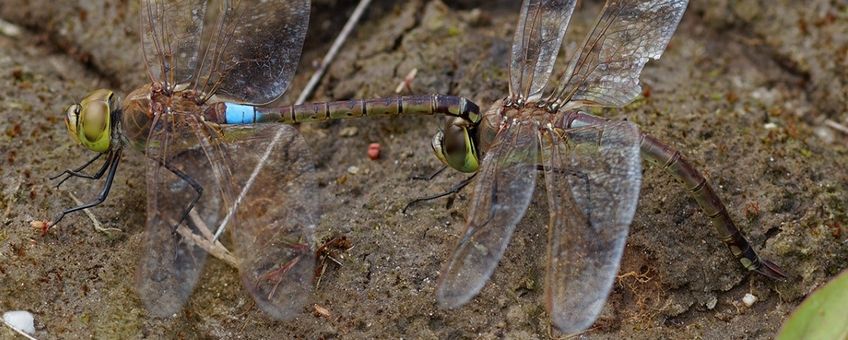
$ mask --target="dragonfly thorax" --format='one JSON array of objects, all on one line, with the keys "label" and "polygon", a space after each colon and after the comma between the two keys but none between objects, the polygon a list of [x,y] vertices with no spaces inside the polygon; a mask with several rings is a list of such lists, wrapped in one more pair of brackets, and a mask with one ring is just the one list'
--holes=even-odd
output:
[{"label": "dragonfly thorax", "polygon": [[201,93],[179,87],[173,90],[169,90],[157,83],[142,86],[129,93],[122,103],[122,134],[129,142],[138,147],[143,147],[148,140],[152,126],[155,121],[157,125],[167,129],[177,130],[179,124],[184,124],[188,113],[202,112],[210,106],[208,98]]},{"label": "dragonfly thorax", "polygon": [[499,113],[501,117],[490,117],[488,118],[497,121],[512,120],[523,122],[534,122],[542,126],[552,123],[556,121],[557,114],[556,112],[552,112],[546,107],[531,103],[520,107],[512,106],[504,106],[502,110]]}]

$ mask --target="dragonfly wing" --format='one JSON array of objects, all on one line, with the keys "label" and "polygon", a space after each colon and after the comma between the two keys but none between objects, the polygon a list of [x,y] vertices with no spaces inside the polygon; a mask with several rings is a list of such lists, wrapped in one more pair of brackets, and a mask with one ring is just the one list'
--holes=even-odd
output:
[{"label": "dragonfly wing", "polygon": [[234,126],[225,128],[224,134],[229,141],[226,148],[236,166],[232,168],[234,182],[238,190],[236,194],[238,222],[230,231],[241,266],[240,272],[244,286],[253,296],[259,307],[276,319],[284,319],[299,311],[311,295],[315,260],[314,229],[319,219],[316,180],[308,146],[296,129],[288,125],[267,124],[252,127]]},{"label": "dragonfly wing", "polygon": [[183,0],[173,1],[151,0],[141,0],[140,22],[142,49],[150,79],[154,82],[166,82],[172,86],[190,80],[197,65],[205,14],[207,6],[207,1],[199,0]]},{"label": "dragonfly wing", "polygon": [[546,288],[547,308],[557,328],[568,333],[579,332],[593,323],[605,302],[614,280],[637,203],[641,179],[641,169],[639,145],[640,135],[634,124],[624,121],[567,130],[554,130],[547,134],[542,150],[550,214],[550,226]]},{"label": "dragonfly wing", "polygon": [[310,7],[310,0],[265,1],[257,0],[232,0],[230,6],[223,10],[217,31],[213,33],[205,59],[202,71],[209,75],[199,77],[200,87],[209,93],[223,94],[238,101],[258,105],[272,102],[286,91],[299,63],[302,48],[308,26]]},{"label": "dragonfly wing", "polygon": [[[157,116],[153,124],[146,147],[147,165],[147,223],[137,281],[139,295],[149,311],[156,316],[169,316],[179,311],[190,295],[201,272],[206,259],[206,254],[185,231],[200,235],[217,225],[224,217],[223,210],[232,194],[225,154],[212,140],[214,134],[192,115],[180,114],[168,117]],[[179,221],[183,220],[195,200],[193,207],[200,219],[187,218],[178,228]]]},{"label": "dragonfly wing", "polygon": [[536,164],[538,156],[538,129],[535,125],[513,122],[501,129],[485,156],[477,178],[465,231],[451,257],[442,272],[437,291],[437,299],[442,306],[450,308],[456,307],[465,303],[478,293],[493,272],[505,249],[516,225],[524,214],[530,202],[535,187],[536,171]]},{"label": "dragonfly wing", "polygon": [[538,99],[547,82],[554,65],[563,38],[577,0],[525,0],[522,6],[517,28],[513,40],[510,69],[510,98],[515,99],[520,98],[531,101]]},{"label": "dragonfly wing", "polygon": [[640,93],[639,76],[648,59],[657,59],[661,56],[673,34],[687,6],[688,0],[608,0],[599,18],[584,44],[581,51],[571,62],[560,83],[560,87],[546,98],[547,102],[554,101],[562,105],[571,101],[573,106],[592,105],[618,107],[628,104]]}]

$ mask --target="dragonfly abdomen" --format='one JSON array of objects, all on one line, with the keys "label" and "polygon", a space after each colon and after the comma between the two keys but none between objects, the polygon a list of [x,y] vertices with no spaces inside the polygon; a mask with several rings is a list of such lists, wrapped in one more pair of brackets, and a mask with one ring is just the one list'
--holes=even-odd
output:
[{"label": "dragonfly abdomen", "polygon": [[272,121],[286,123],[294,123],[320,121],[345,118],[390,116],[395,115],[425,115],[442,114],[464,118],[473,122],[479,120],[479,109],[477,105],[463,97],[434,95],[408,96],[361,100],[351,100],[304,104],[271,108],[251,107],[246,108],[242,105],[227,103],[226,115],[228,124],[241,124]]},{"label": "dragonfly abdomen", "polygon": [[[780,268],[767,260],[759,257],[734,223],[725,206],[705,177],[682,156],[680,152],[645,133],[640,133],[640,144],[641,154],[643,158],[661,167],[683,184],[700,207],[704,214],[710,219],[718,234],[720,240],[728,246],[732,253],[746,269],[755,271],[774,279],[783,279],[785,275]],[[569,112],[564,115],[561,123],[565,129],[576,128],[604,124],[609,120],[581,112]]]}]

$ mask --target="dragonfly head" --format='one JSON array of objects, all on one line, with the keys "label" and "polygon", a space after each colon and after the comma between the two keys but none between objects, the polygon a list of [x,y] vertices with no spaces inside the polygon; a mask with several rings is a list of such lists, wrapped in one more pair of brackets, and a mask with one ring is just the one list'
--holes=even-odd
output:
[{"label": "dragonfly head", "polygon": [[92,92],[88,95],[79,103],[72,104],[65,109],[65,120],[68,131],[72,139],[76,142],[95,152],[105,152],[109,150],[111,146],[112,122],[112,111],[117,109],[117,98],[111,90],[104,89],[100,89]]},{"label": "dragonfly head", "polygon": [[479,164],[479,155],[477,151],[476,140],[476,125],[470,123],[466,120],[456,117],[451,117],[446,121],[444,129],[437,132],[432,141],[431,145],[436,156],[440,160],[445,164],[456,170],[463,172],[470,173],[477,171]]}]

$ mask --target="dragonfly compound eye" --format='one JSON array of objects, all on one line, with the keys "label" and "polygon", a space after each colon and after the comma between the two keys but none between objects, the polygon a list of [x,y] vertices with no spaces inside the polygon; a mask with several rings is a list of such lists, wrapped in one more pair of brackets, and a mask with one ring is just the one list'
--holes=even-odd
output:
[{"label": "dragonfly compound eye", "polygon": [[[100,89],[91,93],[82,100],[80,104],[75,105],[78,112],[72,122],[70,118],[70,110],[68,120],[69,130],[73,138],[88,149],[98,152],[104,152],[109,150],[111,139],[111,110],[113,95],[111,90]],[[70,124],[75,123],[72,129]]]},{"label": "dragonfly compound eye", "polygon": [[469,173],[477,171],[479,165],[475,146],[467,128],[459,125],[449,124],[443,132],[441,131],[434,136],[432,146],[436,155],[442,162],[459,171]]},{"label": "dragonfly compound eye", "polygon": [[65,113],[65,119],[66,127],[71,137],[76,143],[81,144],[81,143],[77,135],[79,121],[80,105],[78,104],[72,104],[66,108]]}]

